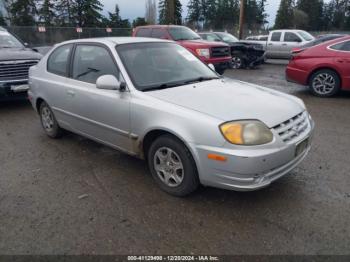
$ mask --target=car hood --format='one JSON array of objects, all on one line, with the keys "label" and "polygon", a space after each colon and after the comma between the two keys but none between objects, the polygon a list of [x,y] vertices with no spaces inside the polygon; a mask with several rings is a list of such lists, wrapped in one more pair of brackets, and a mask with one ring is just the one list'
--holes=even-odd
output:
[{"label": "car hood", "polygon": [[197,111],[223,121],[242,120],[254,119],[262,121],[270,128],[275,126],[295,116],[306,109],[301,100],[295,97],[262,87],[255,85],[235,80],[225,79],[223,80],[215,80],[162,90],[148,92],[147,94],[153,97],[188,109]]},{"label": "car hood", "polygon": [[42,57],[42,55],[28,48],[0,48],[0,63],[1,61],[5,61],[12,60],[10,61],[17,60],[40,60]]},{"label": "car hood", "polygon": [[180,41],[177,41],[183,45],[195,46],[200,48],[201,47],[205,48],[206,47],[214,47],[223,46],[223,47],[227,46],[227,44],[219,42],[213,42],[201,40],[184,40]]}]

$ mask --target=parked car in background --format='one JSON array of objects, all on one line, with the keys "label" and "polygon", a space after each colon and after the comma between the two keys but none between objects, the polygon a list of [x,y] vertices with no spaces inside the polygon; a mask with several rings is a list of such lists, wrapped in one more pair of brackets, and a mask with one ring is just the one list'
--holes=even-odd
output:
[{"label": "parked car in background", "polygon": [[252,68],[264,63],[265,59],[265,52],[262,44],[245,42],[243,41],[239,41],[236,37],[231,34],[224,32],[203,32],[198,34],[205,40],[213,42],[214,41],[219,42],[223,42],[230,45],[231,49],[232,63],[232,68],[236,69],[250,67],[248,68]]},{"label": "parked car in background", "polygon": [[[295,48],[300,47],[314,40],[315,39],[312,35],[305,31],[299,30],[272,30],[269,34],[267,41],[265,42],[266,56],[268,58],[290,59],[292,53],[292,49]],[[261,41],[248,41],[254,43],[261,43]]]},{"label": "parked car in background", "polygon": [[330,97],[336,95],[341,89],[350,90],[350,37],[346,36],[338,39],[326,42],[304,50],[294,55],[293,56],[286,70],[286,74],[287,80],[309,86],[312,93],[317,96],[322,97]]},{"label": "parked car in background", "polygon": [[269,36],[267,35],[259,35],[257,36],[250,36],[246,38],[246,40],[261,41],[265,42],[267,41]]},{"label": "parked car in background", "polygon": [[35,66],[30,69],[30,83],[29,98],[35,110],[39,113],[43,129],[49,137],[58,138],[64,129],[68,130],[130,154],[147,160],[152,176],[161,189],[176,196],[184,196],[194,191],[200,184],[234,190],[254,190],[265,187],[291,171],[305,158],[309,151],[314,124],[302,101],[295,97],[266,88],[239,81],[221,78],[187,49],[173,42],[156,39],[130,38],[101,38],[69,41],[58,45]]},{"label": "parked car in background", "polygon": [[155,38],[172,40],[177,42],[181,45],[187,49],[199,58],[206,64],[213,64],[216,70],[219,74],[223,74],[225,70],[230,67],[231,60],[230,49],[228,45],[223,43],[203,41],[199,35],[190,29],[186,27],[182,26],[164,25],[153,25],[149,26],[143,26],[135,28],[133,32],[133,36],[140,37],[148,37]]},{"label": "parked car in background", "polygon": [[341,34],[328,34],[324,35],[321,35],[319,36],[314,40],[302,46],[298,47],[292,49],[292,55],[295,54],[299,53],[303,51],[308,48],[321,44],[325,42],[329,41],[346,36],[347,35]]},{"label": "parked car in background", "polygon": [[28,72],[30,67],[38,63],[42,56],[38,53],[27,47],[18,39],[6,30],[0,27],[0,101],[9,100],[23,99],[27,97],[28,83]]}]

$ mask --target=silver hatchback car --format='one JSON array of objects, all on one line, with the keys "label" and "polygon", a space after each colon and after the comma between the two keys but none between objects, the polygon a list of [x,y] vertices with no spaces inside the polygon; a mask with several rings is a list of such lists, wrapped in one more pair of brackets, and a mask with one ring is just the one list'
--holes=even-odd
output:
[{"label": "silver hatchback car", "polygon": [[169,41],[141,38],[99,38],[92,39],[68,41],[55,46],[38,64],[30,69],[30,82],[29,98],[34,108],[39,114],[43,128],[47,135],[53,138],[58,138],[63,134],[63,130],[68,130],[140,158],[147,160],[152,176],[161,189],[173,195],[184,196],[194,191],[200,184],[232,190],[256,190],[267,186],[272,182],[288,173],[302,161],[309,151],[314,124],[302,101],[298,98],[262,87],[234,80],[219,77],[213,70],[198,59],[191,52],[175,43]]}]

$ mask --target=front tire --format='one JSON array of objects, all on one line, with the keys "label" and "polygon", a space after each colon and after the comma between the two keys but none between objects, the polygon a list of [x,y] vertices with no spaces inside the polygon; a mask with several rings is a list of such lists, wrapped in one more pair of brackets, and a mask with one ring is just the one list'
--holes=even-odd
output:
[{"label": "front tire", "polygon": [[311,91],[315,96],[322,97],[331,97],[337,94],[340,90],[340,79],[337,73],[331,70],[325,69],[316,72],[312,75],[310,79],[309,86]]},{"label": "front tire", "polygon": [[232,57],[232,69],[242,69],[246,67],[245,61],[242,55],[238,54],[233,54]]},{"label": "front tire", "polygon": [[170,135],[164,135],[155,140],[152,144],[148,152],[148,164],[153,178],[162,190],[172,195],[180,197],[188,195],[196,190],[199,185],[199,180],[195,162],[190,152],[182,142]]},{"label": "front tire", "polygon": [[39,110],[41,123],[44,130],[47,135],[52,138],[59,138],[63,135],[63,131],[59,126],[57,121],[51,109],[47,103],[43,101],[40,105]]}]

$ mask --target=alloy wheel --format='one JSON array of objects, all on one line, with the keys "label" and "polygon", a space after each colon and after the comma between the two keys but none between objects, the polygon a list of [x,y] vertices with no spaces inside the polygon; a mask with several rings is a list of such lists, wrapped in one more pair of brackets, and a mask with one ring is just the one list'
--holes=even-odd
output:
[{"label": "alloy wheel", "polygon": [[183,164],[180,158],[176,152],[171,149],[167,147],[160,147],[154,155],[154,168],[158,176],[162,182],[166,185],[170,187],[175,187],[179,186],[182,182],[184,178],[184,169]]},{"label": "alloy wheel", "polygon": [[47,132],[49,132],[53,131],[54,125],[54,118],[52,113],[50,109],[46,106],[42,108],[41,113],[42,124],[44,128]]},{"label": "alloy wheel", "polygon": [[242,67],[242,61],[240,57],[233,57],[232,60],[232,66],[234,69],[238,69]]},{"label": "alloy wheel", "polygon": [[321,73],[314,78],[312,83],[312,87],[317,94],[322,95],[327,95],[331,93],[334,89],[336,86],[336,82],[335,78],[331,74],[325,73]]}]

